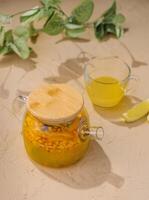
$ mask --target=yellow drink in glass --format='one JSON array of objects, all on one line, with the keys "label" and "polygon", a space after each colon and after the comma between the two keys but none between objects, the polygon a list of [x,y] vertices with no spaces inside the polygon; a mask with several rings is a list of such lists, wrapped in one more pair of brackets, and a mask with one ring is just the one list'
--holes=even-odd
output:
[{"label": "yellow drink in glass", "polygon": [[128,84],[133,81],[136,85],[137,81],[136,77],[131,75],[131,69],[127,63],[116,57],[109,57],[107,58],[96,58],[90,59],[88,63],[85,64],[84,69],[84,78],[87,91],[92,102],[94,104],[101,107],[112,107],[117,105],[122,99],[122,98],[130,92],[134,90],[134,87],[133,87]]},{"label": "yellow drink in glass", "polygon": [[108,76],[100,76],[102,77],[98,77],[95,79],[91,80],[89,84],[87,84],[87,90],[92,102],[96,105],[104,107],[111,107],[116,105],[120,102],[124,95],[124,87],[120,82],[120,81],[115,78]]}]

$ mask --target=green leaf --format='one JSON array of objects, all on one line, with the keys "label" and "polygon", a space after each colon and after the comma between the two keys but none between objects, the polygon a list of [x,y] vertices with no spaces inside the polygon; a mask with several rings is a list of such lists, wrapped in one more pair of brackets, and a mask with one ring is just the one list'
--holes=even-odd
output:
[{"label": "green leaf", "polygon": [[0,47],[0,54],[4,55],[9,53],[12,52],[12,51],[9,45],[10,45],[11,42],[13,42],[12,30],[10,30],[6,32],[5,33],[4,43],[2,47]]},{"label": "green leaf", "polygon": [[94,25],[94,29],[96,38],[101,40],[101,38],[102,40],[105,35],[104,24],[100,23],[102,24],[99,24],[97,27],[95,23]]},{"label": "green leaf", "polygon": [[44,8],[44,16],[46,17],[50,17],[55,10],[54,8],[51,8],[47,7],[49,8]]},{"label": "green leaf", "polygon": [[66,34],[68,37],[75,38],[79,37],[85,30],[85,28],[81,28],[77,29],[66,29]]},{"label": "green leaf", "polygon": [[37,36],[39,34],[39,30],[35,29],[33,25],[33,23],[29,24],[29,33],[31,37]]},{"label": "green leaf", "polygon": [[84,25],[73,24],[71,23],[67,23],[66,25],[65,23],[66,32],[65,32],[68,37],[75,38],[79,37],[85,30],[85,29]]},{"label": "green leaf", "polygon": [[33,25],[33,23],[29,23],[31,24],[28,24],[24,26],[23,25],[19,26],[15,29],[13,33],[15,34],[13,35],[24,39],[25,40],[26,40],[30,38],[32,39],[30,40],[34,43],[36,42],[39,32],[39,30],[35,29]]},{"label": "green leaf", "polygon": [[9,43],[13,42],[13,35],[12,30],[8,30],[5,34],[5,45],[8,46],[9,44]]},{"label": "green leaf", "polygon": [[2,46],[4,47],[0,47],[0,54],[3,55],[10,53],[12,50],[7,46]]},{"label": "green leaf", "polygon": [[94,21],[94,24],[96,27],[102,23],[104,23],[104,19],[103,18],[99,18],[95,23]]},{"label": "green leaf", "polygon": [[52,16],[45,25],[43,29],[44,32],[50,35],[56,35],[62,32],[64,28],[64,21],[60,14],[56,13],[52,15]]},{"label": "green leaf", "polygon": [[42,4],[46,6],[47,9],[50,5],[51,6],[55,5],[56,6],[60,4],[61,2],[61,0],[41,0]]},{"label": "green leaf", "polygon": [[0,46],[3,46],[5,38],[5,30],[3,26],[1,27],[0,28]]},{"label": "green leaf", "polygon": [[73,30],[78,29],[85,28],[83,27],[85,26],[76,24],[68,23],[66,25],[65,23],[65,28]]},{"label": "green leaf", "polygon": [[115,35],[116,35],[116,26],[113,24],[105,24],[105,29],[107,33],[111,33]]},{"label": "green leaf", "polygon": [[38,13],[40,9],[37,7],[34,8],[26,12],[21,15],[20,20],[22,22],[26,21],[27,19],[33,16]]},{"label": "green leaf", "polygon": [[114,1],[110,8],[105,12],[104,13],[94,24],[94,26],[95,34],[98,39],[102,39],[105,36],[110,33],[114,35],[118,38],[123,34],[123,28],[119,25],[125,21],[125,17],[121,14],[117,14],[117,10],[116,1]]},{"label": "green leaf", "polygon": [[116,26],[116,37],[119,38],[123,35],[123,28],[120,26]]},{"label": "green leaf", "polygon": [[83,0],[79,6],[75,8],[72,12],[72,16],[77,22],[82,24],[88,21],[91,16],[93,12],[94,6],[94,4],[92,0]]},{"label": "green leaf", "polygon": [[125,16],[119,13],[120,14],[115,15],[113,19],[112,20],[113,23],[116,24],[120,24],[124,22],[125,20]]},{"label": "green leaf", "polygon": [[105,29],[106,33],[110,33],[114,35],[118,38],[120,38],[123,34],[123,28],[120,26],[118,26],[114,24],[105,24],[104,27],[105,25]]},{"label": "green leaf", "polygon": [[10,23],[12,17],[10,15],[4,14],[0,14],[0,23],[5,24],[6,24]]},{"label": "green leaf", "polygon": [[74,20],[73,16],[71,16],[67,18],[67,23],[74,23],[74,24],[78,22]]},{"label": "green leaf", "polygon": [[25,40],[22,38],[18,38],[14,40],[14,43],[10,43],[10,46],[13,51],[19,56],[23,59],[27,59],[28,58],[30,54],[30,50],[27,44],[26,40]]},{"label": "green leaf", "polygon": [[16,27],[16,28],[13,33],[18,37],[23,37],[21,38],[28,39],[30,36],[30,32],[29,27],[21,25],[21,26]]},{"label": "green leaf", "polygon": [[20,16],[22,17],[29,17],[37,13],[38,11],[39,13],[40,8],[37,6],[33,8],[32,9],[27,11]]},{"label": "green leaf", "polygon": [[108,10],[107,10],[101,15],[105,18],[110,18],[114,16],[115,14],[116,16],[117,4],[116,6],[116,1],[114,0],[113,3]]},{"label": "green leaf", "polygon": [[20,21],[24,24],[28,24],[36,20],[37,20],[41,19],[44,15],[44,9],[42,8],[33,8],[32,10],[28,11],[22,15],[21,14]]}]

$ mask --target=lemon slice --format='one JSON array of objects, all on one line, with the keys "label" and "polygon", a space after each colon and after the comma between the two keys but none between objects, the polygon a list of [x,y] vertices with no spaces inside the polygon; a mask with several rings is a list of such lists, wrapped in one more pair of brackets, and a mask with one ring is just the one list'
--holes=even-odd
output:
[{"label": "lemon slice", "polygon": [[149,123],[149,113],[147,116],[147,120]]},{"label": "lemon slice", "polygon": [[[149,113],[149,99],[146,100],[136,105],[129,110],[125,113],[122,115],[122,117],[125,122],[133,122],[143,117]],[[148,118],[149,120],[149,117]]]}]

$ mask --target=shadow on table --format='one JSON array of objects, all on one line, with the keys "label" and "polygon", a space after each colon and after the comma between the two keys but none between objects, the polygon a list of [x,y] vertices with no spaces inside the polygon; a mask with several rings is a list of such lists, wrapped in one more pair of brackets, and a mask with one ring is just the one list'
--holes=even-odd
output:
[{"label": "shadow on table", "polygon": [[59,75],[58,76],[54,76],[46,77],[44,80],[49,83],[54,82],[61,83],[65,83],[73,79],[77,79],[81,77],[83,74],[83,70],[84,66],[83,66],[85,62],[89,61],[89,59],[86,55],[86,52],[81,52],[78,56],[74,58],[70,58],[63,62],[58,66],[58,71]]},{"label": "shadow on table", "polygon": [[84,158],[77,163],[69,167],[57,169],[44,167],[40,166],[36,164],[37,168],[44,173],[50,178],[52,178],[70,187],[78,189],[86,189],[96,187],[106,182],[118,188],[122,187],[124,183],[124,179],[120,176],[116,174],[111,171],[111,165],[110,161],[100,145],[97,142],[93,141],[92,142],[88,151],[88,152]]},{"label": "shadow on table", "polygon": [[133,54],[129,49],[126,44],[125,44],[121,41],[119,40],[120,43],[124,48],[127,52],[130,57],[131,57],[132,61],[131,67],[132,66],[134,68],[142,66],[146,66],[149,64],[143,61],[137,60],[134,56]]},{"label": "shadow on table", "polygon": [[27,72],[31,71],[36,68],[36,63],[33,59],[37,57],[36,53],[34,52],[32,52],[29,58],[25,60],[22,59],[15,54],[12,54],[1,57],[0,62],[0,69],[2,68],[9,67],[13,65],[16,65],[14,66],[20,68],[25,69],[23,70]]},{"label": "shadow on table", "polygon": [[34,70],[36,66],[36,62],[31,59],[36,58],[36,54],[33,52],[32,51],[30,58],[26,60],[24,60],[20,58],[16,55],[15,54],[11,54],[6,56],[1,57],[0,62],[0,70],[1,68],[5,68],[9,67],[8,73],[6,75],[0,85],[0,97],[4,99],[7,99],[9,96],[9,90],[5,88],[7,87],[5,85],[13,69],[13,66],[20,68],[22,68],[25,72],[21,78],[20,77],[20,81],[26,74],[27,73],[30,71]]},{"label": "shadow on table", "polygon": [[[117,41],[121,44],[121,45],[126,51],[130,57],[132,61],[131,66],[132,68],[136,68],[142,66],[148,66],[148,63],[145,62],[140,60],[136,59],[134,55],[124,42],[123,42],[120,40]],[[108,35],[106,36],[105,36],[101,42],[106,42],[112,38],[113,39],[114,39],[116,38],[112,35]],[[125,28],[124,31],[125,33],[128,32],[129,29]]]},{"label": "shadow on table", "polygon": [[121,120],[122,114],[126,112],[136,104],[142,101],[142,100],[136,97],[132,96],[125,96],[121,102],[116,106],[111,108],[104,108],[97,106],[94,105],[94,108],[97,113],[104,118],[115,124],[116,124],[120,126],[126,126],[130,128],[132,128],[138,126],[144,122],[145,120],[145,118],[142,118],[141,120],[131,123],[126,123]]},{"label": "shadow on table", "polygon": [[57,41],[56,44],[57,44],[67,41],[71,41],[75,43],[87,43],[91,40],[90,39],[82,38],[73,38],[63,37],[63,38]]}]

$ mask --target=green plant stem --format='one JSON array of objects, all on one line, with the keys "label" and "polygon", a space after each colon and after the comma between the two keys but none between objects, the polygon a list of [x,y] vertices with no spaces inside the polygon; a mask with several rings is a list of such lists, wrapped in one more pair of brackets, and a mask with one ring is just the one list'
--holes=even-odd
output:
[{"label": "green plant stem", "polygon": [[68,18],[68,15],[62,10],[60,6],[58,6],[57,9],[59,11],[66,17]]},{"label": "green plant stem", "polygon": [[95,22],[89,22],[85,24],[85,27],[88,28],[92,28],[94,23]]}]

